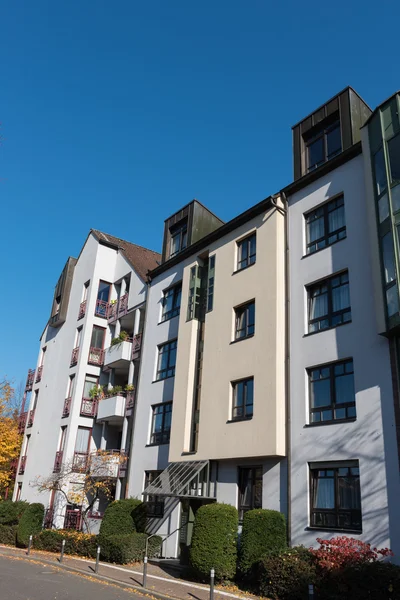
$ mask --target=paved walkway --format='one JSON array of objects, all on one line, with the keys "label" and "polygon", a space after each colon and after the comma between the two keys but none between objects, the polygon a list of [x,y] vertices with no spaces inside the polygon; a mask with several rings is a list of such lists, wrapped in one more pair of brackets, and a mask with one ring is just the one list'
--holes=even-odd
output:
[{"label": "paved walkway", "polygon": [[[26,550],[0,545],[0,560],[2,555],[21,560],[30,560],[59,566],[86,576],[95,577],[118,584],[122,587],[131,589],[136,592],[149,593],[159,598],[174,598],[180,600],[210,600],[210,590],[208,586],[181,579],[178,572],[172,569],[152,564],[148,564],[146,588],[143,588],[143,564],[137,564],[129,566],[122,566],[100,562],[98,576],[94,572],[95,562],[90,559],[86,559],[65,555],[62,564],[59,563],[59,555],[53,553],[31,550],[29,558]],[[238,599],[243,600],[254,600],[254,596],[246,595],[239,592],[232,593],[218,586],[215,589],[215,596],[216,600]]]}]

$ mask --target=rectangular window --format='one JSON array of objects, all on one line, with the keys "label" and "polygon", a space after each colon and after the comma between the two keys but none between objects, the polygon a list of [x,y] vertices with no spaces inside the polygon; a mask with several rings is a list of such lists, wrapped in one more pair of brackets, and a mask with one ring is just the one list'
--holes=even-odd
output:
[{"label": "rectangular window", "polygon": [[40,366],[44,366],[45,355],[47,348],[48,347],[43,347],[41,353]]},{"label": "rectangular window", "polygon": [[67,426],[62,426],[64,427],[61,427],[60,437],[58,451],[63,452],[65,447],[66,436],[67,430]]},{"label": "rectangular window", "polygon": [[[164,514],[164,498],[161,496],[151,495],[147,495],[144,500],[146,504],[146,512],[148,517],[162,517]],[[157,478],[163,471],[158,471],[145,471],[145,488],[154,483]]]},{"label": "rectangular window", "polygon": [[104,281],[100,280],[98,290],[96,303],[95,310],[95,316],[103,318],[107,318],[107,311],[108,305],[111,289],[111,284]]},{"label": "rectangular window", "polygon": [[91,348],[94,348],[103,349],[104,345],[105,332],[106,330],[105,329],[98,326],[93,326],[91,340]]},{"label": "rectangular window", "polygon": [[75,443],[75,447],[72,470],[75,472],[84,472],[87,467],[89,449],[91,434],[91,428],[78,427],[76,439]]},{"label": "rectangular window", "polygon": [[246,511],[253,509],[262,508],[262,488],[263,484],[262,479],[262,466],[254,466],[256,467],[244,468],[239,468],[238,480],[239,482],[239,497],[238,501],[239,521],[242,521]]},{"label": "rectangular window", "polygon": [[[394,252],[393,237],[392,231],[390,231],[381,238],[381,248],[384,273],[384,283],[386,299],[387,315],[389,318],[399,313],[399,302],[396,275],[395,254]],[[399,227],[397,232],[399,235]]]},{"label": "rectangular window", "polygon": [[254,300],[239,307],[235,308],[235,341],[247,338],[253,336],[255,331],[255,302]]},{"label": "rectangular window", "polygon": [[187,247],[187,220],[181,222],[170,228],[170,258],[174,256],[183,250]]},{"label": "rectangular window", "polygon": [[86,375],[85,378],[83,393],[83,398],[90,398],[90,391],[93,387],[97,387],[98,383],[98,378],[94,376],[90,375]]},{"label": "rectangular window", "polygon": [[175,375],[176,354],[177,350],[177,340],[174,340],[161,345],[158,348],[158,360],[157,369],[156,380],[161,380]]},{"label": "rectangular window", "polygon": [[72,398],[74,393],[75,385],[76,380],[75,375],[71,375],[69,378],[67,394],[66,398]]},{"label": "rectangular window", "polygon": [[33,405],[31,410],[35,411],[34,410],[36,409],[38,401],[39,391],[37,390],[35,390],[34,393]]},{"label": "rectangular window", "polygon": [[87,299],[89,286],[90,284],[90,280],[86,282],[85,283],[83,289],[82,298],[82,302],[86,301]]},{"label": "rectangular window", "polygon": [[387,143],[388,155],[389,159],[390,175],[391,185],[394,186],[400,183],[400,134],[395,135],[397,136],[391,138]]},{"label": "rectangular window", "polygon": [[256,233],[254,233],[237,243],[237,270],[241,270],[255,263],[256,261]]},{"label": "rectangular window", "polygon": [[22,488],[22,484],[20,481],[18,484],[16,497],[16,501],[20,501],[21,500]]},{"label": "rectangular window", "polygon": [[314,527],[320,527],[325,529],[352,530],[361,531],[362,527],[361,506],[360,481],[358,461],[348,463],[315,463],[310,465],[311,495],[311,507],[310,524]]},{"label": "rectangular window", "polygon": [[305,140],[307,151],[307,164],[309,172],[314,170],[321,165],[339,154],[342,150],[341,139],[340,123],[337,119],[332,123],[326,124],[321,127],[310,136],[308,136]]},{"label": "rectangular window", "polygon": [[332,244],[337,241],[346,237],[346,231],[344,205],[344,199],[342,195],[341,197],[331,201],[310,212],[305,215],[306,224],[307,254],[311,254]]},{"label": "rectangular window", "polygon": [[156,445],[165,444],[169,443],[170,437],[172,410],[172,402],[166,402],[152,407],[153,414],[152,419],[151,438],[150,443]]},{"label": "rectangular window", "polygon": [[162,302],[162,313],[161,322],[166,321],[174,317],[179,315],[180,311],[181,302],[182,284],[180,283],[164,291]]},{"label": "rectangular window", "polygon": [[312,285],[307,288],[309,309],[309,333],[320,331],[340,325],[351,321],[349,282],[348,271],[328,278],[316,284]]},{"label": "rectangular window", "polygon": [[75,348],[79,348],[81,344],[82,334],[83,327],[81,326],[78,328],[77,329],[75,339]]},{"label": "rectangular window", "polygon": [[232,383],[233,398],[232,407],[232,420],[252,419],[253,413],[254,391],[254,378],[252,377],[237,381]]},{"label": "rectangular window", "polygon": [[353,361],[348,359],[347,361],[337,362],[310,369],[308,368],[310,404],[310,423],[321,423],[339,421],[344,419],[355,418],[356,414]]},{"label": "rectangular window", "polygon": [[209,258],[208,267],[207,291],[207,312],[212,311],[213,309],[214,284],[215,274],[215,254]]},{"label": "rectangular window", "polygon": [[191,320],[194,318],[199,318],[201,287],[200,268],[197,264],[190,268],[189,292],[188,303],[187,320]]}]

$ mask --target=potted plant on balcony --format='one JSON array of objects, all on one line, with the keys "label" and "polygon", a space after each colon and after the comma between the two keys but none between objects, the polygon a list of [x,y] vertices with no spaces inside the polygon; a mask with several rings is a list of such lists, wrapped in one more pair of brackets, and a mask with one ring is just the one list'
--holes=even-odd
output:
[{"label": "potted plant on balcony", "polygon": [[124,391],[129,392],[133,392],[135,390],[135,386],[132,384],[127,384],[124,389]]},{"label": "potted plant on balcony", "polygon": [[99,400],[104,397],[104,390],[102,386],[98,385],[97,386],[93,386],[89,391],[89,397],[93,400]]},{"label": "potted plant on balcony", "polygon": [[118,336],[112,339],[111,342],[111,346],[113,346],[121,343],[128,340],[129,336],[128,332],[124,330],[121,330]]}]

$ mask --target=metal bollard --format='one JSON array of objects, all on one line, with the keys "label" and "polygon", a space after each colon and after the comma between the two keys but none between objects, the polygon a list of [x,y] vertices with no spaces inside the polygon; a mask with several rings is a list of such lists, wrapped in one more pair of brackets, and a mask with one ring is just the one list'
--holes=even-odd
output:
[{"label": "metal bollard", "polygon": [[215,574],[215,570],[213,567],[210,572],[210,600],[214,600],[214,584]]},{"label": "metal bollard", "polygon": [[28,555],[30,554],[32,542],[32,537],[34,536],[30,535],[29,537],[29,541],[28,545],[27,554]]},{"label": "metal bollard", "polygon": [[101,549],[99,545],[97,548],[96,563],[95,567],[95,571],[96,575],[98,573],[99,565],[100,553]]},{"label": "metal bollard", "polygon": [[59,562],[62,563],[63,559],[64,552],[65,546],[65,539],[62,540],[61,552]]},{"label": "metal bollard", "polygon": [[308,592],[309,600],[314,600],[314,586],[313,584],[309,584],[308,588]]},{"label": "metal bollard", "polygon": [[146,588],[147,578],[147,566],[148,558],[146,555],[144,558],[143,575],[143,588]]}]

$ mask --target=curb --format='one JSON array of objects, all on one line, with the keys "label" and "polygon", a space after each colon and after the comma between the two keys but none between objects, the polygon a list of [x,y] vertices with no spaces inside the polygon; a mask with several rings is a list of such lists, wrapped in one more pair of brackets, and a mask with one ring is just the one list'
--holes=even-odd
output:
[{"label": "curb", "polygon": [[[165,595],[147,588],[141,587],[126,583],[116,579],[107,576],[101,575],[95,573],[89,574],[85,571],[76,567],[72,567],[52,561],[47,560],[40,557],[31,557],[9,553],[1,552],[0,557],[2,556],[24,560],[28,562],[40,562],[50,566],[65,570],[69,572],[93,578],[97,580],[107,582],[126,590],[133,591],[142,595],[150,595],[158,600],[180,600],[172,596]],[[2,550],[5,546],[0,546]]]}]

